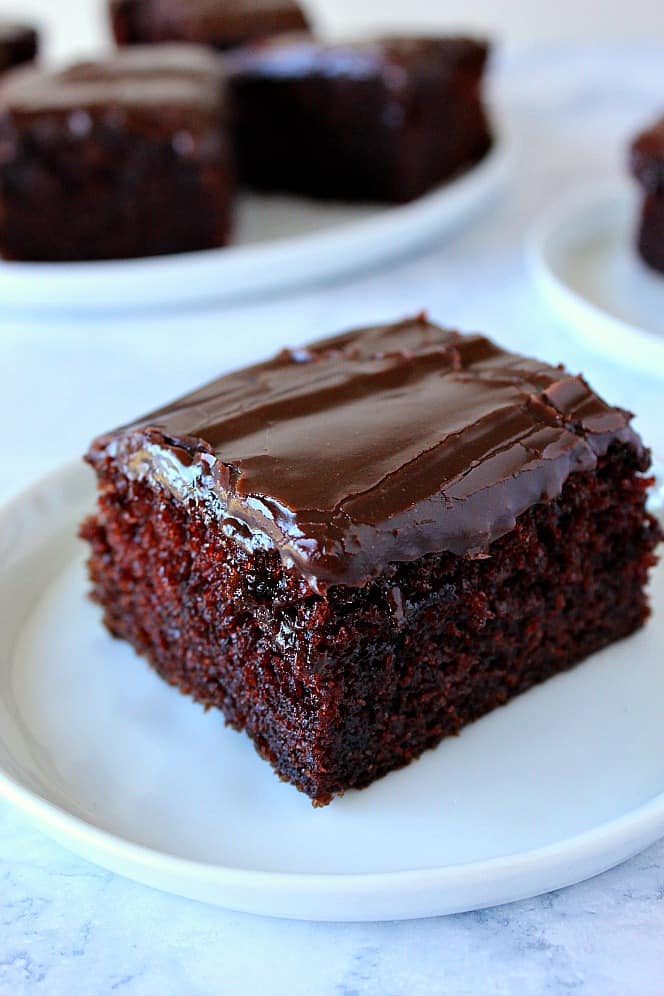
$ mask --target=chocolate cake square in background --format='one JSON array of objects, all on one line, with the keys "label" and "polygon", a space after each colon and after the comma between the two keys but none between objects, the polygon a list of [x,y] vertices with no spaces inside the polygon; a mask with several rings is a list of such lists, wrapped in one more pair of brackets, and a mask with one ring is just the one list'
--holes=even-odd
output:
[{"label": "chocolate cake square in background", "polygon": [[485,337],[447,331],[419,317],[393,325],[356,331],[281,354],[269,361],[229,375],[93,443],[87,458],[99,477],[99,506],[80,531],[92,547],[88,571],[109,632],[131,642],[166,680],[208,706],[218,707],[232,726],[246,731],[277,772],[322,805],[348,788],[358,788],[407,763],[481,715],[643,625],[649,611],[644,588],[660,531],[645,509],[649,455],[630,425],[630,414],[603,402],[580,376],[504,351]]},{"label": "chocolate cake square in background", "polygon": [[309,26],[308,20],[301,6],[293,0],[110,0],[111,21],[116,42],[120,45],[169,41],[182,41],[207,44],[221,50],[230,49],[260,38],[283,32],[307,30]]},{"label": "chocolate cake square in background", "polygon": [[229,84],[239,173],[242,182],[259,189],[354,201],[408,202],[481,160],[491,145],[490,128],[482,101],[482,81],[488,54],[486,43],[464,38],[395,38],[351,44],[326,44],[305,36],[290,36],[262,43],[234,55]]},{"label": "chocolate cake square in background", "polygon": [[664,274],[664,116],[651,127],[641,133],[634,141],[631,148],[631,161],[632,171],[644,192],[638,235],[638,249],[642,258],[652,268]]},{"label": "chocolate cake square in background", "polygon": [[31,26],[0,21],[0,73],[22,64],[33,61],[37,56],[39,43],[37,30]]},{"label": "chocolate cake square in background", "polygon": [[234,177],[231,151],[226,134],[222,71],[219,57],[205,47],[178,45],[129,48],[104,61],[81,63],[54,73],[33,68],[14,70],[0,84],[0,252],[8,259],[41,261],[113,259],[197,250],[224,245],[229,238]]}]

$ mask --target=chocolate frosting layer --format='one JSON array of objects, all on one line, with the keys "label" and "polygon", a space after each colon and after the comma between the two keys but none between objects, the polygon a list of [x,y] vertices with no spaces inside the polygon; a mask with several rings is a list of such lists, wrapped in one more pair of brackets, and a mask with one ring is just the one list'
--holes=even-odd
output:
[{"label": "chocolate frosting layer", "polygon": [[197,107],[219,107],[223,100],[224,65],[218,55],[203,46],[182,44],[141,45],[119,50],[105,60],[80,62],[58,71],[48,71],[37,67],[17,70],[7,76],[0,87],[0,107],[16,112],[30,113],[102,106],[183,105]]},{"label": "chocolate frosting layer", "polygon": [[297,79],[306,76],[364,78],[383,78],[391,88],[400,89],[408,86],[408,72],[424,75],[431,73],[439,78],[442,73],[470,72],[474,76],[480,76],[488,57],[489,45],[483,40],[460,36],[393,36],[349,42],[343,41],[323,42],[305,33],[288,33],[259,41],[233,55],[229,60],[231,76],[254,75],[269,77]]},{"label": "chocolate frosting layer", "polygon": [[286,567],[303,574],[314,591],[322,592],[331,584],[361,586],[393,562],[411,561],[430,553],[446,551],[468,556],[485,556],[490,543],[514,527],[517,516],[536,503],[557,497],[570,473],[591,470],[614,439],[633,446],[645,465],[648,459],[626,411],[606,405],[580,376],[507,352],[481,335],[464,335],[439,328],[420,316],[397,324],[355,331],[282,353],[271,360],[222,377],[184,398],[94,442],[88,458],[94,465],[108,456],[131,478],[146,479],[219,519],[224,532],[245,546],[277,549]]}]

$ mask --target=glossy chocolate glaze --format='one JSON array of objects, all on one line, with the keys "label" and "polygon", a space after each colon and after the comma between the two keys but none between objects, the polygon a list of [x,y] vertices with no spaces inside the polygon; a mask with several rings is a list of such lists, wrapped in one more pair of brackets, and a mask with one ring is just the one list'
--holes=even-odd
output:
[{"label": "glossy chocolate glaze", "polygon": [[96,441],[87,458],[95,465],[108,455],[125,474],[166,488],[180,500],[193,502],[220,520],[223,530],[245,546],[277,548],[286,567],[300,572],[319,593],[332,584],[360,585],[383,572],[389,563],[411,561],[430,553],[446,551],[469,556],[484,556],[490,543],[513,528],[517,516],[537,502],[556,498],[570,473],[592,470],[611,442],[618,440],[633,445],[645,467],[647,457],[625,411],[606,405],[581,378],[545,364],[508,353],[484,337],[443,330],[420,316],[397,324],[355,331],[280,354],[270,361],[224,376],[182,399]]},{"label": "glossy chocolate glaze", "polygon": [[633,173],[647,193],[656,194],[664,193],[664,115],[649,128],[640,133],[633,142],[631,148],[631,167]]},{"label": "glossy chocolate glaze", "polygon": [[431,72],[439,77],[442,69],[451,73],[467,69],[475,75],[481,74],[488,56],[488,45],[483,41],[459,36],[431,37],[387,37],[356,42],[321,42],[304,33],[283,35],[257,43],[233,56],[230,64],[233,75],[246,73],[268,77],[299,78],[308,76],[364,78],[382,77],[389,84],[397,88],[407,85],[409,72],[424,74]]},{"label": "glossy chocolate glaze", "polygon": [[223,93],[223,70],[220,57],[203,46],[172,44],[149,45],[120,50],[105,60],[81,62],[58,71],[46,71],[35,68],[21,69],[7,76],[0,87],[0,104],[14,112],[31,113],[103,106],[181,105],[208,108],[221,105]]}]

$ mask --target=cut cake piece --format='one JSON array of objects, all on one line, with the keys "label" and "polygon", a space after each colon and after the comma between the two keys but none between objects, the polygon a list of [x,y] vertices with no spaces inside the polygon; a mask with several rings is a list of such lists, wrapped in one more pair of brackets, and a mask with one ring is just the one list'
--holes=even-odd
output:
[{"label": "cut cake piece", "polygon": [[202,46],[164,45],[126,49],[102,61],[79,63],[62,70],[19,69],[5,76],[0,87],[0,253],[9,259],[39,261],[118,259],[200,250],[226,244],[230,235],[234,174],[231,149],[226,131],[224,101],[224,75],[219,56]]},{"label": "cut cake piece", "polygon": [[99,507],[81,528],[92,547],[89,568],[95,596],[110,632],[131,642],[166,680],[206,705],[220,708],[230,725],[246,732],[280,775],[323,805],[346,789],[366,786],[490,710],[641,626],[649,613],[644,589],[660,530],[645,509],[649,455],[630,425],[630,414],[603,402],[580,376],[506,351],[484,337],[443,330],[420,316],[396,324],[355,331],[280,354],[272,360],[225,376],[143,419],[96,439],[86,457],[99,477]]},{"label": "cut cake piece", "polygon": [[319,198],[351,201],[408,202],[479,162],[491,147],[491,129],[483,102],[482,89],[489,48],[485,41],[462,37],[396,37],[351,43],[327,43],[305,36],[282,36],[240,52],[231,61],[229,77],[229,103],[234,122],[235,144],[240,180],[260,190],[289,192]]}]

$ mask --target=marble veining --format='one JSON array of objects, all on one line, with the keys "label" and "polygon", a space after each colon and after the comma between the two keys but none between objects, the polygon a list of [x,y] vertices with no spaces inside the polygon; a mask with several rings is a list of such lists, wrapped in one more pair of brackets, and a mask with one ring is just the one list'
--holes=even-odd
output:
[{"label": "marble veining", "polygon": [[660,996],[664,993],[663,961],[664,913],[664,840],[617,869],[582,884],[521,903],[443,918],[382,924],[312,924],[264,919],[208,907],[139,886],[83,862],[32,829],[26,819],[0,803],[0,995],[5,996],[95,996],[119,992],[125,996],[207,996],[211,994],[294,996],[426,996],[439,993],[472,996],[497,993],[524,996]]}]

